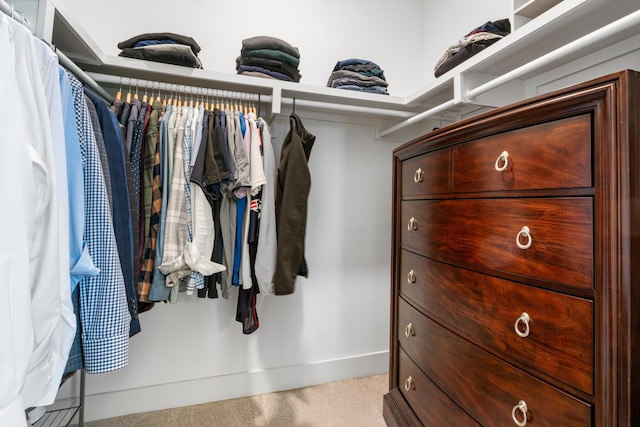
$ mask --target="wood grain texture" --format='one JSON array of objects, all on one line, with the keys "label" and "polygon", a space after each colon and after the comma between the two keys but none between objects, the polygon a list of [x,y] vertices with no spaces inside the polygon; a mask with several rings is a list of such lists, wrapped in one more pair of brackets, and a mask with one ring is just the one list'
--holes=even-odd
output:
[{"label": "wood grain texture", "polygon": [[[593,211],[591,198],[538,198],[534,199],[456,199],[401,202],[401,217],[407,226],[402,229],[401,242],[404,247],[414,248],[426,256],[458,265],[477,266],[543,280],[549,282],[551,287],[554,282],[577,288],[593,289]],[[524,225],[530,229],[532,243],[530,249],[519,249],[515,240]],[[408,224],[411,218],[416,218],[417,230],[408,230]]]},{"label": "wood grain texture", "polygon": [[[530,425],[636,426],[640,417],[640,166],[640,73],[623,71],[475,116],[422,136],[394,150],[391,303],[390,393],[402,418],[421,410],[425,425],[435,425],[452,410],[429,404],[444,397],[431,395],[412,402],[399,391],[401,373],[412,363],[448,398],[454,401],[483,426],[513,425],[510,415],[514,396],[523,393],[532,401]],[[513,316],[526,309],[531,316],[531,335],[524,340],[511,341]],[[515,235],[526,224],[533,240],[530,249],[518,249]],[[495,160],[505,146],[509,154],[510,166],[502,173],[495,172]],[[425,180],[417,186],[413,179],[416,167],[423,169]],[[416,328],[411,339],[403,335],[408,321]],[[416,230],[407,231],[408,219],[415,218]],[[406,275],[413,269],[416,283],[409,284]]]},{"label": "wood grain texture", "polygon": [[[415,271],[416,283],[401,282],[401,295],[423,310],[428,315],[446,325],[456,333],[499,355],[507,361],[535,372],[549,381],[556,379],[593,396],[594,333],[593,318],[594,314],[593,301],[533,287],[441,263],[403,250],[401,256],[401,271]],[[524,311],[529,315],[529,336],[522,338],[515,333],[515,324]],[[407,341],[415,339],[415,335],[406,337],[403,331],[410,320],[405,318],[406,313],[399,313],[398,335],[401,347]]]},{"label": "wood grain texture", "polygon": [[[578,116],[540,124],[472,141],[453,148],[452,189],[455,193],[490,191],[548,189],[590,187],[592,183],[591,128],[591,119],[589,115],[583,114]],[[508,154],[505,170],[500,172],[496,170],[496,163],[500,166],[505,166],[503,160],[497,161],[505,150]]]},{"label": "wood grain texture", "polygon": [[[591,404],[579,400],[548,384],[508,364],[451,332],[427,317],[420,314],[407,303],[400,299],[400,315],[415,325],[416,329],[422,331],[416,340],[406,340],[401,343],[403,349],[413,358],[424,373],[455,402],[483,425],[512,426],[513,421],[511,417],[513,407],[522,399],[529,405],[529,415],[530,425],[543,426],[591,426]],[[426,398],[423,402],[432,402]]]}]

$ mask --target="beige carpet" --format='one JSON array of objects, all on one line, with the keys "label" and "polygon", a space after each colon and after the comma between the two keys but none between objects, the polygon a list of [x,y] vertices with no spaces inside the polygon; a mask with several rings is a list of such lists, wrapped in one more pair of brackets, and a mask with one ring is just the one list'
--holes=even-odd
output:
[{"label": "beige carpet", "polygon": [[125,416],[87,423],[86,427],[253,427],[386,427],[382,414],[383,395],[388,391],[388,374],[382,374],[287,391],[178,408]]}]

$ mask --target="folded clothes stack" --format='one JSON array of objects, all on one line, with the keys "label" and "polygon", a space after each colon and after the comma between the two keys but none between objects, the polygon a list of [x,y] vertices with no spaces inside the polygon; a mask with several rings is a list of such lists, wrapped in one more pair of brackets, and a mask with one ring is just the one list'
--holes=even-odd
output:
[{"label": "folded clothes stack", "polygon": [[242,41],[241,55],[236,60],[236,69],[238,74],[295,82],[299,82],[301,78],[298,68],[300,60],[300,54],[298,48],[293,46],[287,42],[277,38],[268,36],[255,36]]},{"label": "folded clothes stack", "polygon": [[131,38],[117,44],[118,48],[122,50],[119,56],[165,63],[190,67],[195,68],[203,68],[200,60],[197,56],[201,49],[197,43],[193,38],[173,33],[145,33]]},{"label": "folded clothes stack", "polygon": [[368,60],[353,58],[337,62],[330,76],[327,86],[336,88],[359,91],[382,94],[388,95],[388,84],[386,81],[383,70],[375,63]]},{"label": "folded clothes stack", "polygon": [[490,21],[474,29],[448,48],[441,57],[435,66],[434,73],[435,77],[438,77],[501,39],[510,33],[510,23],[508,19],[503,19],[496,21]]}]

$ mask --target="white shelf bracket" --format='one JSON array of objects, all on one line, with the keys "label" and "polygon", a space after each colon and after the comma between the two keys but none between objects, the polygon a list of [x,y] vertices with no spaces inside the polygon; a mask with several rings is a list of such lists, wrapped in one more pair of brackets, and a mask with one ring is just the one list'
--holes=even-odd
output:
[{"label": "white shelf bracket", "polygon": [[502,85],[475,98],[470,98],[468,95],[471,90],[494,80],[497,76],[473,72],[465,72],[455,77],[459,78],[454,81],[455,96],[461,103],[490,107],[500,107],[520,100],[524,98],[525,88],[524,82],[516,79],[506,82]]},{"label": "white shelf bracket", "polygon": [[271,114],[273,115],[277,115],[281,113],[282,103],[282,92],[281,88],[277,87],[272,88],[271,107]]},{"label": "white shelf bracket", "polygon": [[454,106],[456,103],[455,99],[452,99],[432,108],[421,113],[415,115],[395,125],[383,130],[378,133],[379,137],[384,137],[403,128],[427,118],[433,116]]}]

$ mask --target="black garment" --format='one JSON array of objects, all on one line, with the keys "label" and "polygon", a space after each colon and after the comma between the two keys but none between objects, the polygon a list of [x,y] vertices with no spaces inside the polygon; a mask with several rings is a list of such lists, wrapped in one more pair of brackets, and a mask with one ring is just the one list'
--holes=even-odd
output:
[{"label": "black garment", "polygon": [[120,262],[124,280],[128,306],[131,317],[130,330],[130,337],[141,331],[139,322],[134,271],[134,264],[133,239],[131,235],[132,226],[131,221],[130,190],[128,178],[130,176],[126,170],[126,161],[123,148],[122,129],[115,127],[111,115],[112,113],[100,97],[85,87],[85,94],[95,108],[100,125],[106,153],[110,160],[108,164],[110,184],[113,192],[112,205],[113,225]]},{"label": "black garment", "polygon": [[242,49],[249,50],[268,49],[281,51],[300,59],[300,54],[298,48],[281,39],[269,36],[256,36],[242,40]]},{"label": "black garment", "polygon": [[259,328],[259,322],[256,305],[257,295],[260,292],[257,278],[255,272],[255,266],[259,235],[259,228],[261,205],[262,191],[255,195],[251,197],[248,238],[250,270],[252,285],[250,289],[244,289],[241,287],[239,291],[236,318],[237,321],[243,323],[243,334],[250,334]]},{"label": "black garment", "polygon": [[205,165],[205,170],[204,181],[207,186],[220,183],[230,179],[230,168],[226,154],[226,146],[225,137],[226,133],[223,128],[221,122],[221,118],[225,113],[218,109],[214,109],[213,118],[213,126],[209,123],[209,146],[206,154]]},{"label": "black garment", "polygon": [[202,68],[202,64],[196,55],[185,45],[171,44],[169,49],[156,46],[151,46],[143,48],[124,48],[119,54],[119,56],[152,61],[195,68]]},{"label": "black garment", "polygon": [[120,124],[126,128],[131,107],[130,103],[125,101],[122,105],[122,108],[120,113],[118,116],[118,120]]},{"label": "black garment", "polygon": [[275,204],[276,210],[276,225],[278,245],[277,252],[276,267],[273,278],[274,291],[276,295],[285,295],[293,293],[296,276],[308,277],[308,269],[304,254],[304,245],[306,230],[308,196],[310,191],[311,183],[311,178],[308,166],[308,160],[316,137],[305,130],[300,117],[293,112],[290,117],[290,130],[285,139],[282,147],[277,179]]},{"label": "black garment", "polygon": [[269,58],[255,57],[236,57],[236,70],[238,70],[241,65],[246,65],[257,66],[282,73],[291,77],[294,81],[299,82],[301,78],[301,75],[298,69],[285,62]]},{"label": "black garment", "polygon": [[[434,72],[435,77],[438,77],[477,54],[498,41],[510,33],[511,29],[510,23],[508,19],[493,21],[489,21],[467,33],[461,40],[448,48],[436,65]],[[496,36],[488,39],[477,37],[477,34],[488,33]]]},{"label": "black garment", "polygon": [[192,153],[197,157],[192,168],[190,178],[190,182],[194,183],[204,189],[204,185],[203,181],[205,165],[206,152],[208,143],[209,135],[208,130],[209,114],[208,110],[203,112],[202,133],[202,139],[197,153]]},{"label": "black garment", "polygon": [[138,35],[124,41],[120,42],[117,46],[119,49],[132,48],[139,42],[149,40],[171,40],[177,43],[190,46],[193,53],[197,55],[202,50],[198,44],[193,38],[174,33],[167,33],[163,32],[161,33],[146,33]]}]

